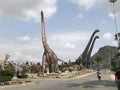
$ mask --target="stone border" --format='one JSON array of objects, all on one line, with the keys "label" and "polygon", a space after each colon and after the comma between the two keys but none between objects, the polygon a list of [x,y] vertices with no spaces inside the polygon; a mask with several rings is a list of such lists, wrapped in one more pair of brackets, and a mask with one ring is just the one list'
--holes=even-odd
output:
[{"label": "stone border", "polygon": [[19,79],[15,80],[9,81],[2,83],[0,83],[0,86],[11,85],[23,85],[29,83],[33,82],[32,81],[27,79],[22,80],[21,78],[21,80]]}]

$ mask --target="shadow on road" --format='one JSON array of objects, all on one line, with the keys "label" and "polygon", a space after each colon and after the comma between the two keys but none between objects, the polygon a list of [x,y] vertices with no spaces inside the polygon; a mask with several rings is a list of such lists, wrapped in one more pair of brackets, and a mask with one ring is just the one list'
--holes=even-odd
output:
[{"label": "shadow on road", "polygon": [[95,88],[100,86],[111,87],[116,87],[116,86],[115,82],[107,80],[103,80],[99,81],[97,80],[95,81],[88,81],[81,84],[77,83],[69,83],[68,82],[67,87],[71,87],[69,88],[74,87],[78,87],[91,88]]}]

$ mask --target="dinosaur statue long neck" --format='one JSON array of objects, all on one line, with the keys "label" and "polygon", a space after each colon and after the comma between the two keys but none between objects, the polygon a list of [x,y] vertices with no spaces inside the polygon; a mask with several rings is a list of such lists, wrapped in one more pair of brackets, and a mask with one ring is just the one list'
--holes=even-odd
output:
[{"label": "dinosaur statue long neck", "polygon": [[[90,58],[93,48],[95,41],[95,40],[99,38],[98,36],[95,36],[94,40],[93,40],[89,50],[87,54],[87,56],[86,60],[88,63],[86,64],[90,64]],[[86,65],[89,66],[91,65]],[[88,66],[88,68],[89,68],[89,67]]]},{"label": "dinosaur statue long neck", "polygon": [[99,30],[95,30],[92,35],[86,47],[81,56],[83,60],[84,60],[84,59],[86,56],[90,46],[94,36],[98,31],[99,33]]},{"label": "dinosaur statue long neck", "polygon": [[3,63],[3,61],[0,61],[0,67]]},{"label": "dinosaur statue long neck", "polygon": [[47,43],[46,35],[45,31],[45,27],[44,16],[43,11],[41,11],[41,22],[42,34],[42,41],[44,49],[47,50],[49,47]]},{"label": "dinosaur statue long neck", "polygon": [[6,54],[4,59],[0,61],[0,65],[5,64],[9,58],[11,56],[7,54]]},{"label": "dinosaur statue long neck", "polygon": [[6,54],[5,56],[4,63],[6,63],[10,56],[11,55]]}]

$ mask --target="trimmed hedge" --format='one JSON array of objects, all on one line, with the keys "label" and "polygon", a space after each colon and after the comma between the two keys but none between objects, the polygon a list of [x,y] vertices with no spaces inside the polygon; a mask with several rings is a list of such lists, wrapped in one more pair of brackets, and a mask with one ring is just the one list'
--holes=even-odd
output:
[{"label": "trimmed hedge", "polygon": [[11,81],[12,80],[11,76],[6,76],[0,75],[0,83],[7,82],[7,81]]},{"label": "trimmed hedge", "polygon": [[15,74],[14,68],[8,64],[9,65],[5,65],[4,70],[1,70],[0,73],[0,83],[7,82],[7,81],[11,81]]},{"label": "trimmed hedge", "polygon": [[11,76],[11,79],[13,77],[15,73],[13,69],[10,67],[9,67],[5,68],[5,69],[2,73],[2,75],[7,76]]}]

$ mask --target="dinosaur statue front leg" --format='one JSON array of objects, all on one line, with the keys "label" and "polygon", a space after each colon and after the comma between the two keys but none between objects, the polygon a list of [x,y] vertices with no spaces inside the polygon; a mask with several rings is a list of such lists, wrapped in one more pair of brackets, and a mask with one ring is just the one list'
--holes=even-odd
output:
[{"label": "dinosaur statue front leg", "polygon": [[43,77],[45,72],[46,66],[46,56],[44,52],[42,59],[42,67]]}]

